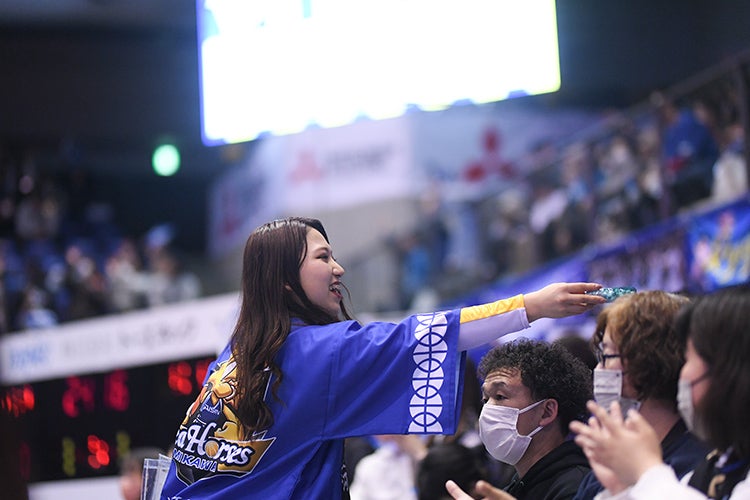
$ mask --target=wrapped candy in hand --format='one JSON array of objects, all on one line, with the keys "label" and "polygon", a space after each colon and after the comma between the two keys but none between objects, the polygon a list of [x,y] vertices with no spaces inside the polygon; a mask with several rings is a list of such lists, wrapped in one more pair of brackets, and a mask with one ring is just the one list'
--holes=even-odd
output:
[{"label": "wrapped candy in hand", "polygon": [[635,293],[637,291],[635,287],[604,287],[600,289],[595,291],[586,292],[586,294],[597,295],[605,298],[607,302],[611,302],[620,297],[624,295]]}]

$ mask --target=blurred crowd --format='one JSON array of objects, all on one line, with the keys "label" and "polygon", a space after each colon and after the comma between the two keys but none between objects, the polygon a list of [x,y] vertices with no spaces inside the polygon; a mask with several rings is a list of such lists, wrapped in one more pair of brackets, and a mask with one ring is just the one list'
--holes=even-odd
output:
[{"label": "blurred crowd", "polygon": [[522,338],[499,342],[484,355],[476,367],[467,367],[458,433],[448,436],[407,435],[374,436],[369,449],[357,438],[348,438],[346,462],[351,478],[351,500],[405,499],[414,500],[488,499],[549,500],[588,500],[608,498],[697,498],[747,499],[750,488],[748,438],[743,419],[749,393],[738,381],[747,375],[749,339],[746,326],[750,315],[750,288],[745,284],[691,297],[657,290],[629,293],[598,309],[596,323],[588,339],[573,333],[552,342]]},{"label": "blurred crowd", "polygon": [[46,168],[32,150],[8,148],[0,151],[0,333],[50,327],[63,322],[122,312],[195,298],[201,294],[201,284],[195,274],[184,268],[180,253],[172,246],[173,228],[167,224],[154,227],[143,235],[125,235],[119,226],[112,206],[96,198],[89,175],[81,168],[59,169]]},{"label": "blurred crowd", "polygon": [[[544,263],[574,253],[591,244],[606,244],[648,225],[705,205],[723,203],[748,194],[744,117],[747,97],[736,76],[742,66],[724,70],[686,90],[655,92],[647,102],[625,110],[612,111],[604,121],[561,142],[539,142],[514,162],[504,160],[488,170],[477,164],[469,165],[461,180],[470,193],[483,193],[458,199],[447,195],[438,181],[424,193],[420,206],[420,221],[411,232],[391,236],[382,245],[397,261],[399,281],[395,302],[374,307],[383,310],[427,308],[473,290],[507,275],[527,271]],[[180,252],[172,246],[172,229],[167,223],[140,235],[125,235],[118,226],[112,205],[93,196],[91,179],[83,168],[68,167],[49,172],[31,150],[0,150],[0,333],[50,326],[66,321],[126,311],[199,297],[202,288],[196,274],[185,268]],[[471,184],[493,188],[471,190]],[[490,134],[485,140],[500,140]]]},{"label": "blurred crowd", "polygon": [[748,194],[744,117],[746,97],[737,84],[736,69],[719,74],[685,93],[655,92],[646,103],[625,110],[612,112],[599,124],[560,143],[546,142],[535,145],[511,170],[521,173],[503,188],[476,199],[447,202],[434,192],[426,193],[420,222],[414,231],[393,238],[401,269],[400,309],[419,308],[423,300],[445,301],[511,273],[519,273],[580,250],[591,244],[608,244],[652,223],[701,208],[725,203]]}]

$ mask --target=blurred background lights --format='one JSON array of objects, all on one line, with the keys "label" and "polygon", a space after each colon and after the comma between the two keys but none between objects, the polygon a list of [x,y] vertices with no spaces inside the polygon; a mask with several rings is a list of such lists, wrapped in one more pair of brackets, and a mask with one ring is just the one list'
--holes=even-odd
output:
[{"label": "blurred background lights", "polygon": [[152,166],[155,173],[161,176],[170,176],[175,174],[180,168],[180,153],[176,146],[172,144],[162,144],[154,150],[152,158]]}]

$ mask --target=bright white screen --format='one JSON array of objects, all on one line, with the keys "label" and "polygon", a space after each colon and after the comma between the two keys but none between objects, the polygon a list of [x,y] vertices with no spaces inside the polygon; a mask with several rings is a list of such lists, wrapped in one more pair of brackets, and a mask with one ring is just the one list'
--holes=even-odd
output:
[{"label": "bright white screen", "polygon": [[455,104],[493,102],[516,96],[546,93],[559,90],[560,80],[555,1],[551,0],[197,0],[203,140],[208,145],[249,141],[265,133],[281,135],[301,131],[311,126],[332,127],[344,125],[360,118],[381,119],[397,117],[409,110],[440,110]]}]

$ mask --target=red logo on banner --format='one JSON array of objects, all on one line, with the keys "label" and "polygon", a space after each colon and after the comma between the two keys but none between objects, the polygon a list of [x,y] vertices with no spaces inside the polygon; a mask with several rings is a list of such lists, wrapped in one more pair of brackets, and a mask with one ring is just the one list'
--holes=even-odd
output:
[{"label": "red logo on banner", "polygon": [[482,143],[483,152],[481,157],[471,162],[465,166],[462,172],[463,179],[470,182],[478,182],[490,177],[498,177],[505,180],[515,177],[516,171],[512,163],[503,159],[500,153],[501,139],[501,135],[499,131],[493,127],[489,127],[483,132]]},{"label": "red logo on banner", "polygon": [[289,175],[289,179],[293,184],[305,182],[306,181],[317,180],[323,177],[323,171],[317,163],[315,159],[314,154],[310,151],[303,150],[299,153],[296,165]]}]

